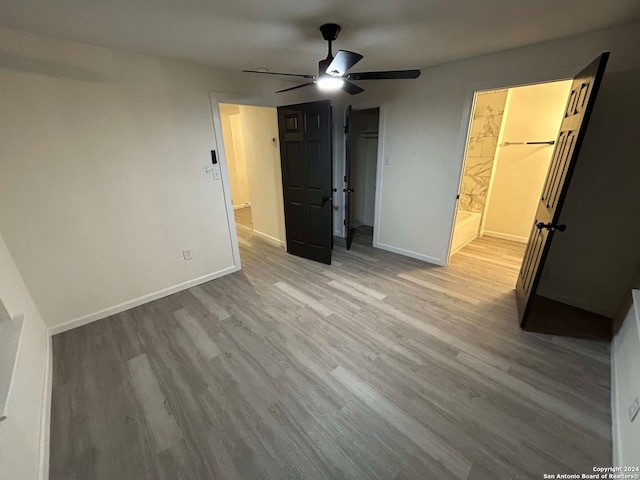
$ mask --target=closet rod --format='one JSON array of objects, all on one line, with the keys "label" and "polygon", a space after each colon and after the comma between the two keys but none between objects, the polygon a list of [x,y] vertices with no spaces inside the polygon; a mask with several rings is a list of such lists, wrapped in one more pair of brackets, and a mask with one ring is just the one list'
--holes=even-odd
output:
[{"label": "closet rod", "polygon": [[504,142],[503,144],[504,146],[517,145],[553,145],[555,144],[555,140],[552,140],[548,141],[539,141],[517,142]]}]

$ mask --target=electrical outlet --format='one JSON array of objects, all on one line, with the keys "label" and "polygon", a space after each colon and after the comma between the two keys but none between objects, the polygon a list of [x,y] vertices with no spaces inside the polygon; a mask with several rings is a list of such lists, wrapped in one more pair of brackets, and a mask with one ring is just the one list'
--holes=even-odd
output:
[{"label": "electrical outlet", "polygon": [[633,422],[637,415],[640,410],[640,402],[639,397],[636,397],[629,409],[629,412],[630,422]]},{"label": "electrical outlet", "polygon": [[184,249],[186,250],[182,250],[182,252],[184,260],[191,260],[192,258],[192,250],[188,249]]}]

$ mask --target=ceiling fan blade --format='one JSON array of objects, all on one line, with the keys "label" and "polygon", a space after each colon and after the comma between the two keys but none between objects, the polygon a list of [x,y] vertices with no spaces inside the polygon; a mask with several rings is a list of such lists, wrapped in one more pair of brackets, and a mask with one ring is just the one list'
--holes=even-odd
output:
[{"label": "ceiling fan blade", "polygon": [[361,60],[363,56],[357,53],[344,50],[339,50],[327,68],[326,73],[333,76],[344,76],[348,70]]},{"label": "ceiling fan blade", "polygon": [[350,73],[345,77],[349,80],[369,80],[392,79],[414,79],[420,77],[420,70],[399,70],[397,71],[385,71]]},{"label": "ceiling fan blade", "polygon": [[343,86],[341,87],[343,91],[352,95],[358,94],[363,92],[365,90],[360,87],[350,82],[345,80]]},{"label": "ceiling fan blade", "polygon": [[255,73],[273,75],[277,75],[292,76],[304,78],[315,78],[315,75],[301,74],[284,73],[276,72],[263,71],[253,70],[242,70],[242,72],[249,73]]},{"label": "ceiling fan blade", "polygon": [[314,85],[314,82],[309,82],[304,84],[303,84],[277,91],[274,93],[281,93],[297,89],[308,86]]}]

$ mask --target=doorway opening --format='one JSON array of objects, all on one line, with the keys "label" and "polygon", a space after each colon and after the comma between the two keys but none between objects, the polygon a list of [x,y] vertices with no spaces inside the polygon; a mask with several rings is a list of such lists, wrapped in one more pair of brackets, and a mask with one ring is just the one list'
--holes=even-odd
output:
[{"label": "doorway opening", "polygon": [[348,119],[347,156],[345,168],[345,228],[347,232],[347,247],[351,248],[351,242],[367,245],[373,245],[375,222],[375,208],[377,173],[380,114],[380,108],[371,108],[362,110],[352,110]]},{"label": "doorway opening", "polygon": [[475,92],[467,144],[461,177],[458,202],[450,249],[450,261],[458,256],[483,256],[483,260],[502,264],[510,270],[519,270],[551,161],[572,85],[571,79],[502,89]]},{"label": "doorway opening", "polygon": [[255,236],[280,247],[285,247],[285,237],[284,208],[282,196],[282,183],[281,164],[278,137],[277,108],[227,103],[219,103],[221,126],[225,155],[238,240],[240,244],[251,246],[251,239]]}]

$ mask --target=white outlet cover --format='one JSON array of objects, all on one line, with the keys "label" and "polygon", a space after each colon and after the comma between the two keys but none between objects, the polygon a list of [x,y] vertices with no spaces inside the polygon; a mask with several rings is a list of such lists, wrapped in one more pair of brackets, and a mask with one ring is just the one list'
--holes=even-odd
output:
[{"label": "white outlet cover", "polygon": [[190,249],[186,249],[182,251],[182,252],[184,260],[191,260],[192,258],[192,252]]}]

